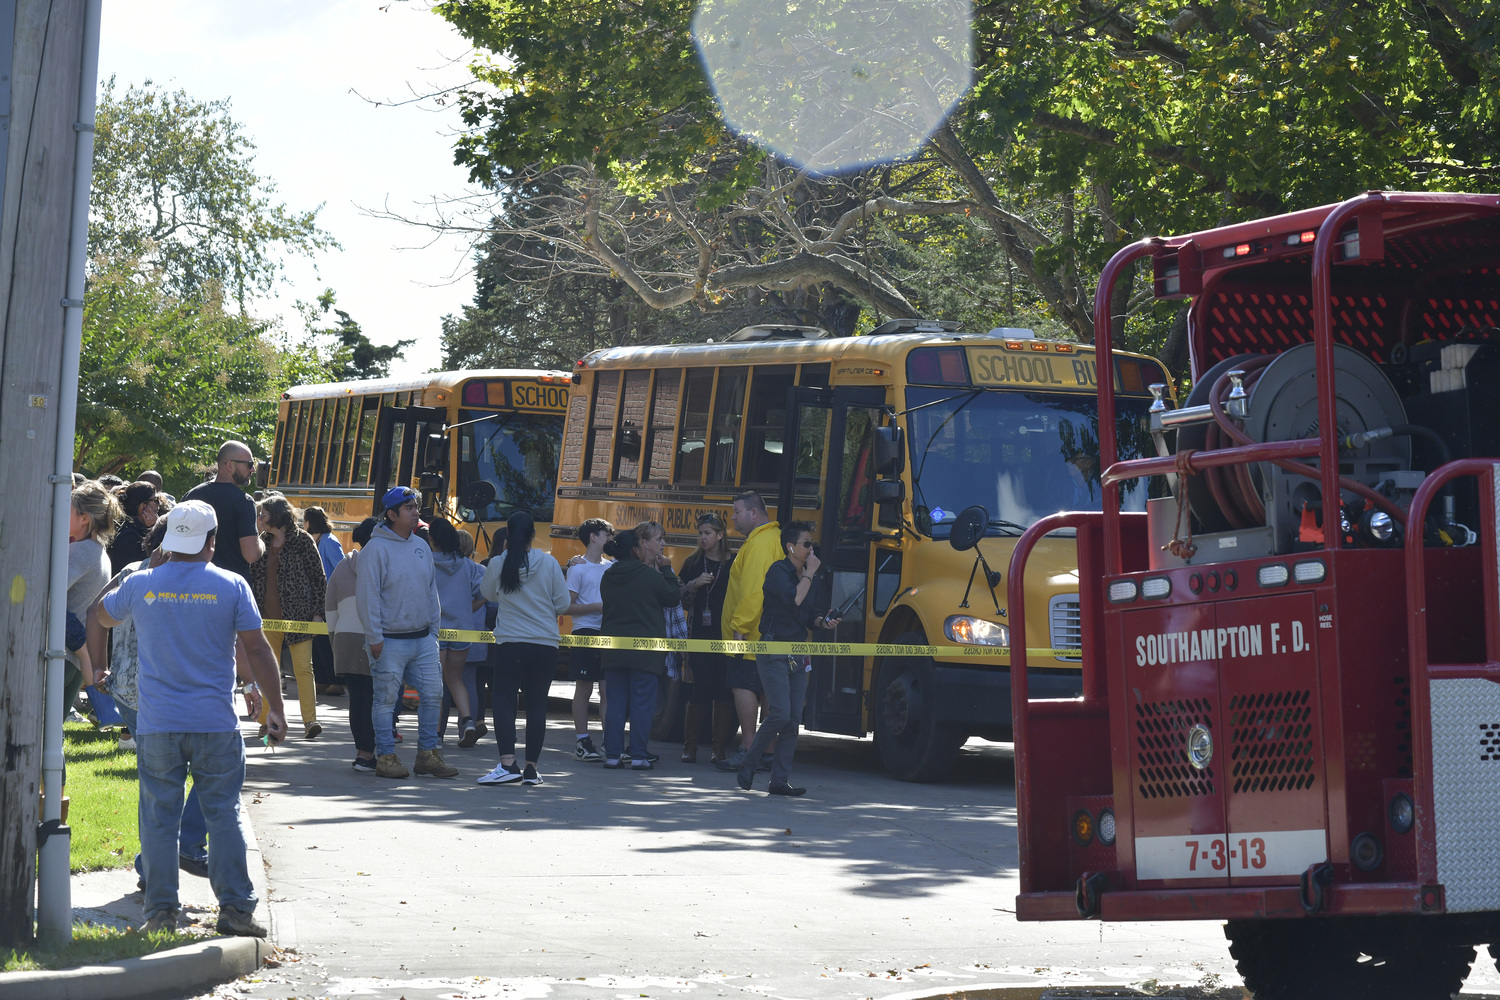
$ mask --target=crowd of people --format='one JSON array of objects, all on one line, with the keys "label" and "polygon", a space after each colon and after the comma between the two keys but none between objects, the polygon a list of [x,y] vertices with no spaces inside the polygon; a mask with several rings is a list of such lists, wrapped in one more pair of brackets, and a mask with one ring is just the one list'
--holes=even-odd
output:
[{"label": "crowd of people", "polygon": [[[586,520],[577,531],[584,551],[565,566],[535,546],[536,527],[528,512],[513,512],[484,561],[473,559],[473,536],[440,517],[423,518],[417,491],[396,486],[381,499],[382,514],[358,525],[347,553],[317,506],[300,512],[278,491],[249,493],[255,463],[248,445],[229,441],[220,448],[213,476],[177,500],[162,491],[160,477],[146,472],[133,482],[75,481],[70,532],[68,706],[86,683],[108,693],[121,712],[121,747],[137,751],[141,788],[141,872],[148,929],[176,921],[178,870],[209,877],[220,900],[220,931],[262,935],[237,833],[244,755],[233,698],[237,686],[267,745],[288,737],[280,696],[294,682],[304,741],[321,737],[317,695],[347,697],[354,770],[396,780],[412,775],[398,753],[400,711],[416,695],[416,774],[450,779],[460,773],[442,754],[450,717],[459,749],[477,745],[489,709],[499,761],[477,783],[541,785],[549,693],[561,660],[560,616],[570,616],[575,636],[803,641],[810,631],[838,624],[809,600],[819,566],[806,521],[779,525],[753,490],[734,498],[731,521],[745,542],[732,554],[727,526],[715,512],[698,516],[698,546],[674,572],[661,525],[648,521],[620,530],[602,519]],[[804,658],[782,655],[671,654],[604,644],[569,648],[575,759],[613,770],[652,771],[659,761],[648,745],[663,677],[689,684],[681,761],[695,764],[706,741],[711,763],[751,790],[757,771],[770,770],[769,794],[801,796],[790,778],[810,666]],[[443,629],[488,633],[483,642],[440,639]],[[597,689],[600,743],[590,733],[590,704]]]}]

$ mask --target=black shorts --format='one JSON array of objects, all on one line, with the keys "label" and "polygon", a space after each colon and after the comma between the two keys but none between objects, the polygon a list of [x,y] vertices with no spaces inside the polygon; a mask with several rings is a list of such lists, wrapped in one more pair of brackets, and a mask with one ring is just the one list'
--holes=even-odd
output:
[{"label": "black shorts", "polygon": [[728,662],[727,677],[728,686],[732,689],[739,689],[750,690],[758,696],[764,696],[764,691],[755,659],[730,658]]},{"label": "black shorts", "polygon": [[[602,649],[597,647],[570,646],[568,652],[569,678],[574,681],[603,681],[603,673],[601,662]],[[582,636],[597,636],[601,634],[598,629],[586,628],[576,628],[572,634]]]}]

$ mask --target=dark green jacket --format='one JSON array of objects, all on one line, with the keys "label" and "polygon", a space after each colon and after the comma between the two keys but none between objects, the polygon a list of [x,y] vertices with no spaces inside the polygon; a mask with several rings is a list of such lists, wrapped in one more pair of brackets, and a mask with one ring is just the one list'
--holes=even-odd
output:
[{"label": "dark green jacket", "polygon": [[[633,558],[627,557],[616,561],[600,578],[600,590],[603,607],[600,633],[605,636],[632,636],[666,638],[664,608],[681,603],[681,588],[678,579],[669,567],[654,569]],[[662,676],[666,671],[664,652],[615,649],[604,649],[602,653],[602,666],[606,669],[645,670]]]}]

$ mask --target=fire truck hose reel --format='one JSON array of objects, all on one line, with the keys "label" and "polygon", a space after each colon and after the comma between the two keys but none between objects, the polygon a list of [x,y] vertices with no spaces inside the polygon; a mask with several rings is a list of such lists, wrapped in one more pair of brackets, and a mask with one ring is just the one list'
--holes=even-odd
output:
[{"label": "fire truck hose reel", "polygon": [[1300,881],[1300,900],[1306,914],[1310,916],[1322,911],[1326,903],[1327,890],[1332,881],[1333,873],[1332,866],[1326,862],[1313,864],[1302,873]]},{"label": "fire truck hose reel", "polygon": [[1085,919],[1097,917],[1100,912],[1102,896],[1108,887],[1108,875],[1102,872],[1086,872],[1078,879],[1075,890],[1075,902],[1079,916]]}]

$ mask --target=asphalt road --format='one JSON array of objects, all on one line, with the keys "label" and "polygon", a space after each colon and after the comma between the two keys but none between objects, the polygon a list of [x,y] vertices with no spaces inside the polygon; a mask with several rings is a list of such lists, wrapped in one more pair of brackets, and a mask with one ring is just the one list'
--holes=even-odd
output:
[{"label": "asphalt road", "polygon": [[[246,796],[270,887],[269,918],[287,961],[259,978],[220,987],[218,997],[537,998],[755,995],[788,998],[888,998],[1008,986],[1069,986],[1155,982],[1219,988],[1239,985],[1218,923],[1017,923],[1012,912],[1017,886],[1013,775],[1008,747],[970,742],[951,781],[933,786],[886,779],[869,742],[804,735],[793,778],[810,789],[805,799],[777,798],[736,788],[733,775],[678,762],[675,746],[655,745],[663,760],[651,774],[615,773],[573,759],[571,727],[555,712],[538,787],[475,785],[497,758],[492,737],[469,750],[444,749],[459,778],[394,781],[354,772],[341,699],[328,699],[319,714],[326,731],[319,741],[251,752]],[[1482,958],[1469,989],[1500,986],[1493,964]],[[413,719],[407,719],[400,754],[409,767],[415,754]]]}]

